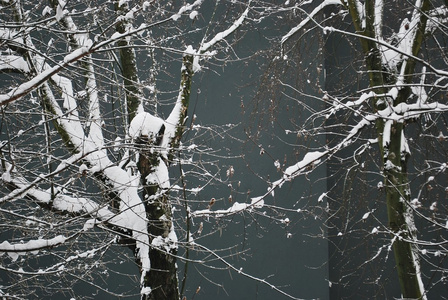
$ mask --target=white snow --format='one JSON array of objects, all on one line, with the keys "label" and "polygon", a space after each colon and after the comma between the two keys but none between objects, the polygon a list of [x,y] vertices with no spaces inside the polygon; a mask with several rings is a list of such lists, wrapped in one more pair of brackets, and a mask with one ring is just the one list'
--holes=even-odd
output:
[{"label": "white snow", "polygon": [[293,35],[304,27],[309,21],[314,19],[316,15],[322,11],[326,6],[331,5],[340,5],[342,1],[336,0],[325,0],[320,4],[310,13],[308,15],[305,19],[296,26],[290,30],[287,34],[283,36],[281,40],[281,44],[283,44]]},{"label": "white snow", "polygon": [[94,228],[96,221],[96,219],[90,219],[86,221],[83,227],[83,231],[86,231],[90,229]]},{"label": "white snow", "polygon": [[255,203],[251,203],[251,204],[235,202],[230,208],[226,209],[215,210],[213,211],[209,209],[201,210],[199,210],[191,212],[191,216],[194,217],[210,216],[213,215],[217,217],[226,216],[226,215],[238,213],[246,210],[249,209],[249,210],[253,208]]},{"label": "white snow", "polygon": [[193,20],[197,17],[198,13],[199,12],[195,10],[193,11],[189,14],[189,18]]},{"label": "white snow", "polygon": [[323,202],[323,200],[326,196],[327,198],[327,193],[325,192],[321,194],[318,198],[318,203]]},{"label": "white snow", "polygon": [[288,225],[290,223],[290,219],[289,218],[285,218],[281,220],[281,223],[284,224]]},{"label": "white snow", "polygon": [[194,8],[199,6],[202,4],[203,0],[197,0],[192,4],[187,4],[181,7],[177,13],[172,15],[171,18],[172,20],[177,21],[181,16],[183,14],[194,9]]},{"label": "white snow", "polygon": [[411,199],[410,203],[413,208],[416,209],[422,206],[421,202],[416,198],[412,200]]},{"label": "white snow", "polygon": [[390,141],[391,127],[393,123],[393,121],[391,120],[387,120],[384,125],[383,134],[383,145],[384,149],[387,149],[389,147]]},{"label": "white snow", "polygon": [[0,61],[0,70],[9,69],[15,69],[24,72],[29,72],[29,68],[27,63],[22,57],[13,55],[2,55],[2,57]]},{"label": "white snow", "polygon": [[25,243],[21,243],[11,244],[7,241],[3,241],[0,245],[0,253],[7,252],[10,257],[15,261],[19,255],[23,255],[27,252],[39,250],[50,247],[53,247],[62,244],[66,241],[66,237],[62,236],[63,235],[59,235],[55,237],[50,239],[44,239],[40,238],[35,240],[31,240]]},{"label": "white snow", "polygon": [[321,159],[326,153],[327,152],[315,151],[314,152],[310,152],[306,153],[303,159],[294,165],[289,167],[285,170],[284,174],[287,178],[292,177],[296,177],[305,167],[318,164],[321,160]]},{"label": "white snow", "polygon": [[44,16],[44,17],[48,14],[50,14],[52,10],[49,6],[45,6],[45,7],[42,12],[42,16]]},{"label": "white snow", "polygon": [[143,11],[145,11],[149,8],[151,4],[150,1],[144,1],[142,5]]},{"label": "white snow", "polygon": [[362,220],[365,220],[369,217],[370,213],[371,212],[368,212],[364,214],[362,218]]},{"label": "white snow", "polygon": [[251,198],[251,205],[253,205],[253,207],[259,209],[263,207],[264,205],[264,201],[263,197],[253,197],[255,198]]},{"label": "white snow", "polygon": [[436,210],[437,206],[437,202],[433,202],[430,206],[430,210],[432,211]]},{"label": "white snow", "polygon": [[59,0],[58,2],[59,2],[56,8],[56,13],[55,17],[57,21],[60,21],[64,16],[64,8],[66,4],[63,0]]},{"label": "white snow", "polygon": [[274,165],[278,171],[279,169],[280,171],[281,166],[280,162],[277,158],[277,160],[275,160]]},{"label": "white snow", "polygon": [[90,42],[86,45],[75,50],[69,54],[64,57],[64,62],[67,63],[74,61],[79,57],[81,57],[90,50],[91,44],[92,46],[92,42],[93,41],[89,40]]},{"label": "white snow", "polygon": [[153,290],[149,287],[143,287],[141,290],[141,295],[149,295],[152,291]]},{"label": "white snow", "polygon": [[165,123],[163,119],[156,117],[149,113],[145,112],[139,112],[132,120],[129,129],[129,136],[134,139],[140,136],[155,136],[159,131],[162,126]]},{"label": "white snow", "polygon": [[169,172],[167,167],[164,161],[159,157],[158,160],[158,164],[155,168],[154,166],[154,171],[148,174],[146,177],[147,182],[150,183],[156,184],[163,189],[169,189],[170,187]]},{"label": "white snow", "polygon": [[119,0],[118,5],[118,7],[120,7],[124,5],[130,1],[131,0]]},{"label": "white snow", "polygon": [[88,171],[88,168],[85,164],[81,164],[79,167],[79,174],[83,174]]},{"label": "white snow", "polygon": [[204,53],[205,51],[209,50],[209,48],[225,38],[235,31],[242,24],[246,18],[249,12],[249,7],[247,7],[245,11],[243,13],[229,28],[224,31],[220,32],[213,38],[208,42],[202,44],[200,48],[200,53]]},{"label": "white snow", "polygon": [[167,237],[163,238],[162,236],[158,236],[153,239],[151,243],[152,247],[163,249],[167,252],[171,253],[173,249],[177,249],[178,245],[178,239],[173,226],[172,226],[170,231]]}]

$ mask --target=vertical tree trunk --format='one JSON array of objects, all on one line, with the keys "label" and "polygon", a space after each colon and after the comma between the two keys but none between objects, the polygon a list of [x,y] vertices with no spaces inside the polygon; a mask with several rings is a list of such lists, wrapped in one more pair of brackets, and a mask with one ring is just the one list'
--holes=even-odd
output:
[{"label": "vertical tree trunk", "polygon": [[[135,117],[139,105],[140,105],[143,95],[139,85],[138,68],[137,70],[136,58],[134,50],[126,39],[122,39],[117,42],[119,49],[119,53],[121,65],[121,70],[123,78],[125,91],[128,119],[128,124]],[[115,8],[118,17],[123,17],[129,10],[128,2],[120,3],[120,1],[115,1]],[[124,34],[131,24],[124,18],[119,22],[117,22],[116,27],[117,32]]]},{"label": "vertical tree trunk", "polygon": [[[163,125],[154,140],[152,137],[141,136],[137,142],[138,156],[138,160],[137,165],[140,173],[143,190],[143,195],[148,223],[149,239],[151,243],[156,238],[168,239],[172,226],[172,214],[171,205],[167,195],[158,184],[146,181],[147,176],[156,171],[162,163],[166,169],[166,163],[163,159],[160,150],[160,142],[164,134],[165,127]],[[176,248],[170,248],[167,250],[162,246],[161,248],[155,247],[151,247],[149,251],[149,255],[151,266],[149,273],[145,276],[143,286],[151,288],[151,293],[142,296],[142,300],[157,300],[161,299],[172,300],[179,300],[177,271],[175,253],[176,255]],[[126,97],[128,120],[129,124],[136,115],[144,97],[139,85],[137,64],[134,51],[129,45],[128,41],[124,39],[118,42],[120,59],[120,67],[123,78]],[[122,3],[119,7],[119,1],[115,1],[115,9],[118,16],[123,16],[129,11],[129,7],[127,3]],[[130,25],[126,19],[122,19],[122,21],[117,23],[116,30],[120,33],[125,33],[127,29]]]},{"label": "vertical tree trunk", "polygon": [[[410,194],[410,189],[407,171],[408,153],[404,152],[404,121],[394,121],[386,127],[386,119],[378,119],[376,126],[379,148],[383,166],[388,217],[388,226],[394,236],[392,244],[401,291],[404,298],[415,299],[422,299],[424,295],[424,290],[421,278],[417,247],[412,241],[416,239],[416,235],[412,212],[409,206]],[[399,70],[400,74],[396,74],[395,79],[386,71],[388,66],[383,66],[381,55],[376,42],[380,37],[376,36],[375,26],[381,26],[375,24],[375,0],[365,0],[365,26],[357,8],[362,4],[355,0],[349,0],[347,4],[356,32],[365,37],[359,39],[363,50],[371,88],[377,95],[385,95],[389,91],[385,86],[395,85],[400,78],[405,83],[411,84],[416,61],[408,57],[403,58],[404,69]],[[392,101],[387,97],[380,97],[373,100],[372,105],[376,110],[380,111],[407,101],[410,94],[409,88],[398,87],[398,97]],[[415,56],[419,53],[427,21],[426,13],[429,9],[429,0],[422,1],[419,27],[415,34],[411,54]],[[386,134],[388,137],[387,143],[383,143]]]},{"label": "vertical tree trunk", "polygon": [[392,125],[390,130],[391,134],[388,152],[384,158],[384,166],[386,201],[388,216],[388,225],[394,236],[392,245],[402,294],[404,298],[415,299],[421,299],[423,294],[423,288],[420,278],[420,268],[417,254],[418,248],[411,242],[415,239],[416,233],[413,229],[414,227],[412,216],[412,212],[409,207],[410,194],[410,190],[407,172],[407,157],[403,157],[401,150],[402,146],[403,123],[396,122]]}]

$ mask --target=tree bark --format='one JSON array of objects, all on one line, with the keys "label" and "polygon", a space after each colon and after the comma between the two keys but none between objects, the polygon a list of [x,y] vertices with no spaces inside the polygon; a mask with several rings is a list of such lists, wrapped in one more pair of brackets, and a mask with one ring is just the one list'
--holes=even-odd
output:
[{"label": "tree bark", "polygon": [[[119,53],[121,65],[121,70],[123,78],[125,91],[128,119],[128,124],[135,117],[139,105],[140,105],[143,95],[139,85],[139,80],[135,54],[134,50],[126,39],[122,39],[117,42],[119,49]],[[123,17],[129,10],[128,3],[123,3],[119,7],[119,1],[115,1],[115,8],[118,17]],[[122,34],[127,31],[129,23],[124,17],[121,21],[117,22],[116,27],[117,32]]]},{"label": "tree bark", "polygon": [[[412,212],[409,206],[410,190],[407,168],[408,154],[403,152],[404,132],[405,125],[403,121],[394,121],[388,130],[385,126],[387,121],[379,118],[376,124],[376,130],[384,174],[387,210],[388,214],[388,225],[394,237],[392,247],[394,254],[400,287],[404,298],[415,299],[422,299],[424,292],[423,286],[421,281],[420,266],[418,258],[418,248],[412,241],[416,239],[416,232],[413,219]],[[375,20],[374,1],[365,1],[365,27],[363,27],[356,0],[348,0],[348,7],[356,32],[366,37],[359,39],[362,47],[369,76],[370,88],[377,94],[384,95],[388,91],[385,85],[393,85],[397,83],[398,77],[402,75],[405,83],[411,83],[416,61],[408,57],[403,57],[405,70],[400,70],[401,74],[397,74],[395,78],[386,72],[388,66],[383,66],[378,47],[375,41],[381,37],[376,36],[374,25]],[[399,87],[398,95],[393,102],[386,97],[377,98],[373,99],[372,105],[378,112],[390,106],[395,106],[400,103],[406,103],[410,94],[409,86],[405,88]],[[425,30],[427,18],[426,13],[429,9],[429,0],[424,0],[421,9],[421,15],[418,29],[413,40],[412,55],[417,56],[420,50]],[[390,135],[390,140],[386,146],[383,142],[385,133]]]}]

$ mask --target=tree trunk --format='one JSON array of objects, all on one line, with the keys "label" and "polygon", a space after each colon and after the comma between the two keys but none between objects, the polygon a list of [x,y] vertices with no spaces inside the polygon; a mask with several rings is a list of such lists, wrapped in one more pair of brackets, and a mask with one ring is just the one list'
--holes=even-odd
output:
[{"label": "tree trunk", "polygon": [[[121,66],[121,70],[123,78],[126,98],[128,120],[128,124],[135,117],[139,105],[143,98],[143,94],[139,86],[139,79],[135,53],[129,42],[125,39],[121,39],[116,43],[119,47],[119,51]],[[115,4],[115,8],[118,17],[122,17],[130,10],[127,2],[123,3],[116,1]],[[129,26],[132,29],[132,25],[125,18],[116,24],[116,31],[122,34],[125,33]]]},{"label": "tree trunk", "polygon": [[[166,162],[159,151],[165,128],[163,125],[157,135],[153,137],[141,136],[136,142],[136,146],[138,150],[138,159],[137,166],[140,173],[141,183],[143,187],[143,196],[148,224],[149,239],[151,243],[156,238],[168,239],[172,228],[172,211],[168,196],[159,184],[146,181],[147,176],[156,171],[160,164],[166,164],[162,167],[167,167]],[[151,287],[151,293],[142,296],[142,300],[156,300],[160,299],[173,300],[179,300],[178,283],[176,261],[176,247],[171,247],[167,250],[163,245],[161,248],[155,247],[150,247],[149,254],[151,265],[151,269],[144,278],[143,287]],[[129,125],[138,112],[138,108],[144,98],[144,96],[139,86],[138,72],[134,50],[129,46],[129,42],[125,39],[118,41],[120,58],[120,67],[123,78],[126,97],[128,121]],[[119,7],[119,2],[115,1],[115,9],[118,16],[124,15],[129,11],[129,7],[127,3],[122,3]],[[129,25],[128,20],[124,19],[116,24],[116,30],[120,33],[125,33]]]},{"label": "tree trunk", "polygon": [[386,200],[388,216],[388,225],[394,236],[392,245],[402,294],[404,298],[417,299],[422,299],[423,288],[420,278],[420,268],[417,254],[418,248],[412,242],[415,238],[414,225],[412,216],[412,212],[409,207],[410,194],[410,190],[407,172],[407,157],[403,157],[401,151],[402,145],[403,123],[397,123],[391,125],[390,144],[388,148],[388,153],[384,159],[384,169],[386,193]]},{"label": "tree trunk", "polygon": [[[421,280],[420,267],[417,247],[413,242],[416,238],[416,232],[412,212],[409,206],[410,194],[410,189],[407,171],[407,162],[409,154],[404,151],[404,121],[389,121],[379,118],[376,124],[376,130],[384,174],[389,229],[394,236],[392,245],[402,294],[403,298],[420,299],[425,295]],[[393,86],[401,76],[403,83],[412,83],[412,76],[415,66],[415,60],[408,57],[403,58],[404,69],[400,70],[396,77],[390,75],[387,66],[383,65],[380,52],[376,40],[382,37],[376,36],[375,26],[381,26],[375,24],[375,1],[365,1],[365,26],[358,10],[358,2],[354,0],[349,0],[347,4],[356,32],[366,38],[360,37],[360,41],[364,55],[371,89],[378,95],[387,95],[388,89],[384,86]],[[372,105],[378,112],[407,101],[410,94],[409,88],[398,87],[398,97],[392,101],[387,97],[373,98]],[[419,52],[425,30],[427,18],[426,13],[429,9],[429,0],[424,0],[420,9],[421,13],[419,25],[413,40],[411,54],[417,56]],[[390,136],[384,144],[385,135]]]}]

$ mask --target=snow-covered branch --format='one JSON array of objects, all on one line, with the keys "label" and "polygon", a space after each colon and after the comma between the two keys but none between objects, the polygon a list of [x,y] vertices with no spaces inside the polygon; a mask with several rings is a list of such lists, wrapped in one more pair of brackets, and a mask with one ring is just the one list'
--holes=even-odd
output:
[{"label": "snow-covered branch", "polygon": [[299,31],[306,25],[311,21],[315,19],[316,15],[320,13],[324,8],[330,5],[341,5],[341,1],[339,0],[325,0],[315,8],[313,10],[311,13],[307,14],[307,17],[301,21],[298,25],[294,27],[285,35],[281,38],[281,45],[282,45],[296,33]]},{"label": "snow-covered branch", "polygon": [[22,97],[26,95],[30,92],[37,88],[45,82],[52,76],[60,72],[64,69],[68,67],[73,63],[79,60],[92,52],[91,44],[80,48],[65,56],[64,60],[57,65],[53,67],[47,69],[38,75],[34,77],[28,81],[23,83],[9,92],[5,94],[0,94],[0,106],[5,105]]},{"label": "snow-covered branch", "polygon": [[7,241],[3,241],[0,245],[0,253],[7,253],[13,260],[17,259],[19,255],[23,255],[29,252],[33,252],[48,248],[51,248],[65,243],[69,238],[59,235],[55,237],[50,239],[44,239],[40,238],[35,240],[31,240],[27,242],[23,243],[18,243],[12,244]]}]

